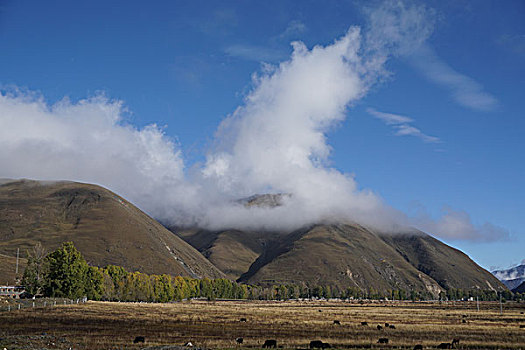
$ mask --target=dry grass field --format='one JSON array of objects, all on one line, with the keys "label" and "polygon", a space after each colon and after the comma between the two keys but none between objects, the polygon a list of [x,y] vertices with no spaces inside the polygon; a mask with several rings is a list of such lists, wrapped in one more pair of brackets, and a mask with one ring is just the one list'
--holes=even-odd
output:
[{"label": "dry grass field", "polygon": [[[0,312],[0,349],[32,349],[36,348],[57,349],[134,349],[163,345],[182,345],[190,340],[195,346],[217,349],[232,348],[261,348],[266,339],[276,339],[279,347],[288,348],[307,348],[310,341],[318,339],[331,344],[335,348],[356,348],[411,349],[417,344],[422,344],[424,348],[436,348],[441,342],[451,342],[454,337],[460,340],[459,349],[525,349],[525,326],[525,304],[505,303],[501,315],[498,303],[481,303],[481,310],[477,312],[475,303],[413,303],[409,302],[383,303],[358,303],[318,301],[259,302],[255,301],[220,301],[212,302],[194,301],[164,304],[92,302],[78,304]],[[132,343],[135,336],[145,336],[146,344],[138,346]],[[393,324],[395,329],[390,328],[378,330],[377,325],[385,326],[385,323]],[[389,338],[388,344],[377,344],[378,338]],[[236,337],[244,337],[243,345],[236,345]],[[340,321],[340,325],[334,324],[334,320]],[[240,322],[241,318],[246,318],[246,322]]]}]

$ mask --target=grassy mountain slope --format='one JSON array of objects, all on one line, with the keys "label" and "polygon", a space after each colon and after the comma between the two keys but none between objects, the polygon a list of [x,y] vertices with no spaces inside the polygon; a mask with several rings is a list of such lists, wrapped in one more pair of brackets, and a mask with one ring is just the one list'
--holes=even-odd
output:
[{"label": "grassy mountain slope", "polygon": [[248,272],[242,276],[239,280],[253,283],[270,284],[281,282],[298,283],[305,281],[312,285],[332,285],[340,288],[355,287],[365,290],[372,288],[376,290],[405,289],[427,290],[434,293],[438,293],[442,290],[437,283],[427,276],[422,274],[404,260],[389,246],[381,240],[372,232],[356,225],[320,225],[307,229],[297,231],[283,237],[254,263]]},{"label": "grassy mountain slope", "polygon": [[336,286],[340,288],[355,287],[364,290],[387,290],[396,289],[428,291],[435,295],[444,289],[452,287],[457,288],[504,289],[503,285],[489,273],[477,265],[464,254],[421,232],[403,235],[380,235],[359,225],[317,225],[285,234],[232,231],[211,232],[200,230],[173,230],[180,236],[199,250],[230,277],[243,282],[267,285],[283,283]]},{"label": "grassy mountain slope", "polygon": [[23,258],[38,241],[49,251],[55,250],[63,241],[72,241],[90,264],[101,266],[113,264],[122,266],[129,270],[155,274],[166,273],[175,275],[209,277],[220,277],[224,275],[190,245],[174,235],[153,219],[119,196],[100,186],[70,182],[61,182],[47,183],[25,180],[0,183],[0,254],[15,256],[18,247]]},{"label": "grassy mountain slope", "polygon": [[200,230],[170,228],[176,233],[194,247],[195,247],[229,278],[236,281],[241,275],[247,271],[250,267],[265,250],[267,245],[279,235],[272,233],[245,232],[236,230],[230,230],[215,232]]},{"label": "grassy mountain slope", "polygon": [[[16,252],[15,256],[11,256],[0,254],[0,285],[13,285],[14,282],[17,275],[16,272]],[[21,276],[24,270],[28,260],[22,257],[19,261],[19,271],[18,276]]]},{"label": "grassy mountain slope", "polygon": [[477,289],[496,289],[500,290],[505,289],[501,282],[489,272],[482,268],[473,261],[465,254],[459,250],[451,247],[428,235],[421,232],[407,234],[381,235],[382,239],[397,250],[397,252],[416,268],[434,279],[444,288]]}]

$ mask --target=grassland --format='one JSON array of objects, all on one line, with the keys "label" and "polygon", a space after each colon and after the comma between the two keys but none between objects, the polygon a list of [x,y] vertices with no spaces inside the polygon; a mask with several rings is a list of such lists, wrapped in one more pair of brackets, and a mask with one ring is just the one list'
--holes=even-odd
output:
[{"label": "grassland", "polygon": [[[60,305],[44,308],[32,308],[0,313],[0,347],[12,348],[85,349],[113,349],[117,348],[136,349],[143,347],[172,344],[182,345],[190,340],[195,346],[210,348],[260,348],[266,339],[275,339],[282,348],[306,348],[311,340],[319,339],[337,348],[413,348],[415,344],[422,344],[424,348],[434,348],[442,342],[450,342],[454,338],[461,339],[459,348],[480,349],[516,349],[525,348],[525,328],[520,328],[525,322],[525,304],[505,303],[501,315],[498,303],[482,303],[478,313],[475,303],[415,303],[407,302],[385,303],[359,303],[316,301],[261,302],[247,301],[220,301],[212,302],[194,301],[164,304],[91,302],[84,304]],[[145,336],[146,344],[141,346],[132,344],[134,337],[139,335]],[[395,329],[378,330],[376,325],[395,324]],[[377,344],[378,338],[389,338],[389,345]],[[244,343],[240,346],[234,341],[238,337],[244,337]],[[335,325],[333,320],[339,320],[342,325]],[[246,318],[247,322],[241,322],[240,318]],[[368,326],[360,325],[366,321]]]}]

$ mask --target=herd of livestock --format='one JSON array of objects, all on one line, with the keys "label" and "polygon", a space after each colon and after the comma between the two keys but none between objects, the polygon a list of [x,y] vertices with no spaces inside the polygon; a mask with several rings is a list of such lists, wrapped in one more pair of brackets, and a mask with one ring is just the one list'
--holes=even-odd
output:
[{"label": "herd of livestock", "polygon": [[[320,340],[312,340],[309,345],[309,349],[328,349],[332,348],[331,344],[324,342]],[[459,343],[459,339],[455,338],[450,342],[443,342],[436,346],[437,349],[457,349]],[[274,349],[283,347],[278,345],[277,340],[273,339],[267,339],[261,347],[265,349],[275,348]],[[376,328],[380,331],[387,328],[392,329],[396,329],[395,325],[387,323],[383,325],[377,325]],[[138,336],[134,339],[133,343],[145,343],[145,336]],[[385,337],[380,337],[377,342],[379,344],[389,344],[389,339]],[[244,340],[241,336],[235,339],[235,341],[239,346],[243,344]],[[416,344],[412,350],[422,350],[424,347],[420,344]],[[188,341],[184,346],[188,348],[194,347],[192,343]],[[334,320],[333,323],[335,325],[341,325],[341,322],[338,320]],[[247,322],[247,318],[240,318],[239,322]],[[368,326],[368,322],[361,322],[361,326]],[[304,349],[298,349],[301,350],[306,350]]]}]

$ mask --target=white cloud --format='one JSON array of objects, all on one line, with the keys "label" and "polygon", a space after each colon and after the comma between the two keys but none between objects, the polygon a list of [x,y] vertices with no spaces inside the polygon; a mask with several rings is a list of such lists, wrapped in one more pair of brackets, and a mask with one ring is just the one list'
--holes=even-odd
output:
[{"label": "white cloud", "polygon": [[[124,122],[122,103],[99,96],[74,103],[66,100],[50,106],[42,98],[20,93],[0,94],[0,177],[60,180],[64,179],[97,183],[116,191],[155,217],[172,224],[191,225],[214,229],[222,228],[292,230],[311,223],[349,221],[391,232],[403,230],[412,223],[405,215],[383,203],[382,199],[371,191],[360,189],[353,177],[327,165],[331,151],[326,139],[328,130],[344,120],[348,108],[365,95],[371,86],[384,77],[383,63],[389,55],[375,47],[361,47],[371,43],[367,33],[364,40],[359,28],[353,26],[346,34],[329,45],[308,48],[301,42],[294,42],[292,56],[277,66],[268,66],[254,79],[253,88],[239,108],[221,123],[217,131],[214,147],[208,151],[206,162],[185,170],[183,158],[175,143],[166,137],[161,129],[153,124],[140,130]],[[466,217],[447,214],[441,223],[430,220],[420,221],[442,236],[478,239],[479,235],[497,237],[492,226],[475,227],[461,224]],[[424,30],[420,39],[414,31],[396,30],[395,25],[418,29],[422,22],[411,7],[405,7],[400,16],[408,15],[389,24],[393,45],[401,48],[404,34],[412,42],[421,42],[427,35]],[[236,200],[258,193],[291,193],[283,201],[283,205],[275,208],[245,207]],[[410,118],[385,113],[379,115],[400,133],[432,138],[409,126]]]},{"label": "white cloud", "polygon": [[108,187],[153,212],[161,207],[161,203],[156,204],[153,199],[164,186],[180,186],[184,179],[184,166],[181,154],[174,143],[168,139],[156,125],[150,125],[140,130],[122,121],[123,108],[121,101],[113,101],[101,96],[79,101],[75,104],[66,99],[49,106],[42,97],[18,92],[0,94],[0,176],[6,178],[31,178],[49,180],[72,180],[99,184]]},{"label": "white cloud", "polygon": [[289,57],[289,50],[285,49],[282,45],[283,42],[289,43],[291,39],[298,39],[299,35],[306,31],[306,25],[302,22],[298,20],[291,20],[288,24],[285,30],[281,33],[269,39],[269,45],[236,44],[225,47],[223,50],[229,56],[251,61],[262,62],[277,62],[285,60]]},{"label": "white cloud", "polygon": [[415,49],[408,58],[413,65],[429,80],[449,90],[458,104],[475,110],[486,111],[494,110],[498,104],[498,100],[492,95],[484,90],[482,85],[469,77],[456,71],[437,56],[433,49],[426,45],[422,45],[416,51]]},{"label": "white cloud", "polygon": [[465,107],[476,110],[487,111],[495,109],[498,103],[497,99],[485,90],[481,84],[464,74],[458,72],[440,58],[426,41],[431,35],[434,29],[435,11],[423,5],[414,5],[411,1],[388,0],[383,2],[380,6],[365,8],[365,12],[368,17],[368,24],[369,28],[366,38],[367,49],[375,54],[381,63],[390,55],[406,58],[418,71],[430,81],[450,91],[457,103]]},{"label": "white cloud", "polygon": [[386,113],[378,111],[372,108],[367,108],[367,112],[373,116],[381,120],[386,124],[389,125],[396,130],[395,135],[400,136],[414,136],[419,138],[428,143],[439,143],[440,141],[439,137],[430,136],[425,134],[419,129],[409,124],[415,121],[408,117],[390,113]]},{"label": "white cloud", "polygon": [[297,39],[296,35],[297,36],[305,32],[307,29],[306,25],[301,21],[299,20],[293,20],[288,23],[288,24],[285,30],[279,35],[279,39],[283,40],[288,39]]},{"label": "white cloud", "polygon": [[449,240],[456,240],[484,242],[507,240],[511,237],[507,229],[486,222],[480,225],[475,225],[472,221],[470,216],[467,212],[459,210],[455,210],[448,206],[445,206],[442,211],[442,215],[439,219],[435,220],[424,210],[420,211],[412,220],[417,227],[436,236]]},{"label": "white cloud", "polygon": [[394,114],[381,112],[376,110],[372,108],[367,108],[367,112],[377,118],[385,122],[385,124],[390,125],[405,124],[410,123],[414,121],[413,119],[408,117]]}]

